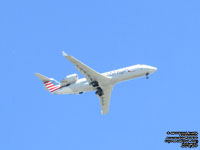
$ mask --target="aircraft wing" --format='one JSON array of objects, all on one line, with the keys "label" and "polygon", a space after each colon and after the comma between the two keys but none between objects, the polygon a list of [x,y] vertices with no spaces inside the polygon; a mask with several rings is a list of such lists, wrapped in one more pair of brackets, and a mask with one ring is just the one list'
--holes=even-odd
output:
[{"label": "aircraft wing", "polygon": [[109,109],[110,100],[111,96],[111,92],[112,92],[113,85],[110,85],[102,88],[103,94],[102,96],[97,95],[100,101],[101,108],[101,112],[103,115],[108,113]]},{"label": "aircraft wing", "polygon": [[89,67],[81,62],[75,58],[67,54],[64,51],[62,52],[64,57],[70,61],[71,63],[75,65],[78,71],[84,75],[89,83],[91,83],[93,81],[98,81],[101,86],[102,84],[106,83],[109,78],[103,75],[102,75]]},{"label": "aircraft wing", "polygon": [[97,95],[100,101],[101,109],[102,114],[104,114],[108,113],[110,101],[113,85],[108,85],[110,78],[107,77],[97,72],[81,62],[75,58],[71,56],[67,55],[63,50],[63,56],[71,62],[71,63],[75,65],[78,70],[84,75],[89,83],[93,82],[91,81],[97,81],[99,83],[101,90],[102,88],[103,93],[100,97],[97,93]]}]

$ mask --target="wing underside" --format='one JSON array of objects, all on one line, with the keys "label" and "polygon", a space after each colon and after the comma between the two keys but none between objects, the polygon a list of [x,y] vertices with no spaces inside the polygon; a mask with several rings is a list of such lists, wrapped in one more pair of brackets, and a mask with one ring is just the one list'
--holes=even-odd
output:
[{"label": "wing underside", "polygon": [[109,85],[111,86],[104,87],[102,88],[103,94],[102,96],[97,95],[100,101],[101,108],[101,112],[103,115],[108,113],[109,109],[110,102],[111,96],[113,85]]},{"label": "wing underside", "polygon": [[110,85],[109,82],[110,82],[110,78],[103,75],[97,72],[86,65],[75,58],[71,56],[70,56],[63,51],[63,56],[67,59],[73,64],[74,64],[78,71],[84,75],[89,83],[90,85],[93,81],[97,81],[98,83],[98,87],[94,87],[97,89],[96,90],[100,88],[103,93],[99,95],[97,93],[98,98],[99,98],[102,111],[101,110],[102,114],[104,114],[108,113],[110,101],[113,85]]},{"label": "wing underside", "polygon": [[108,80],[109,80],[109,78],[97,72],[86,65],[75,58],[66,54],[67,53],[63,52],[63,56],[67,59],[73,64],[74,64],[78,71],[85,76],[88,82],[91,83],[92,81],[96,81],[97,80],[102,83],[103,83]]}]

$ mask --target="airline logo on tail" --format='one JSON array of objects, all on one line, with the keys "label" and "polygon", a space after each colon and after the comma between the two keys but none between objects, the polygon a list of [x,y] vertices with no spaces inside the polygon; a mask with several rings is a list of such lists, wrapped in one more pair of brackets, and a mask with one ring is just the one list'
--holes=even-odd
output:
[{"label": "airline logo on tail", "polygon": [[44,84],[45,88],[51,92],[51,93],[61,88],[61,84],[59,82],[52,78],[49,78],[45,76],[38,73],[35,73],[35,74]]},{"label": "airline logo on tail", "polygon": [[60,89],[61,85],[60,87],[60,84],[53,80],[48,81],[44,82],[45,87],[51,92],[53,92],[59,89]]}]

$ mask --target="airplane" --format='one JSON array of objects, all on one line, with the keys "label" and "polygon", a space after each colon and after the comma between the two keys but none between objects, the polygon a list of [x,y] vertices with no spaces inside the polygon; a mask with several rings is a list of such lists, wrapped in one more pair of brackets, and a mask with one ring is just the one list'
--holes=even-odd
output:
[{"label": "airplane", "polygon": [[85,92],[92,91],[96,91],[95,93],[99,99],[100,101],[101,108],[101,112],[103,115],[108,113],[111,95],[112,90],[115,84],[124,81],[144,76],[148,79],[150,74],[151,74],[157,70],[157,68],[152,66],[139,64],[107,72],[103,73],[101,73],[97,72],[80,61],[72,56],[69,55],[63,51],[62,53],[64,57],[72,63],[76,67],[79,72],[85,76],[85,78],[83,78],[79,79],[77,74],[72,74],[65,77],[60,83],[54,79],[53,78],[49,78],[45,76],[38,73],[34,73],[43,83],[45,87],[50,93],[55,94],[81,94]]}]

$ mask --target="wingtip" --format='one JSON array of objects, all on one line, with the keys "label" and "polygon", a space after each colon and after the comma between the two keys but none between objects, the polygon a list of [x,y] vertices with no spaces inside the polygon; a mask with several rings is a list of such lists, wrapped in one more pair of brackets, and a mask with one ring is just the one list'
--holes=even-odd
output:
[{"label": "wingtip", "polygon": [[63,51],[62,52],[63,56],[68,56],[68,54]]},{"label": "wingtip", "polygon": [[101,111],[102,116],[103,115],[106,115],[108,112]]}]

